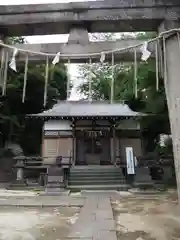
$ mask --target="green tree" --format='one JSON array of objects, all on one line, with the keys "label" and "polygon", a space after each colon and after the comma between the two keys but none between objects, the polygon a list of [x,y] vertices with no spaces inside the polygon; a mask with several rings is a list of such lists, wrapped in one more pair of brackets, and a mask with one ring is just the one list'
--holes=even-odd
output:
[{"label": "green tree", "polygon": [[[142,62],[138,63],[137,75],[138,89],[138,97],[139,98],[135,99],[134,88],[134,67],[133,63],[124,63],[118,64],[114,66],[114,101],[123,101],[129,105],[133,110],[151,114],[151,116],[142,120],[142,126],[144,130],[144,135],[147,140],[148,144],[148,149],[151,150],[155,147],[153,143],[158,134],[164,132],[170,133],[168,114],[163,79],[159,78],[159,92],[156,91],[156,72],[155,61],[150,60],[147,62]],[[92,95],[94,100],[110,100],[111,90],[112,70],[112,66],[106,63],[102,65],[103,64],[94,64],[91,66],[92,76]],[[80,90],[84,95],[88,97],[89,87],[88,81],[89,69],[87,65],[82,65],[80,68],[80,73],[85,82],[80,86]],[[141,39],[149,39],[151,35],[141,33],[136,36],[136,38]]]},{"label": "green tree", "polygon": [[[30,121],[25,119],[26,114],[38,113],[50,108],[59,100],[63,100],[66,99],[67,77],[67,68],[63,65],[58,65],[49,68],[48,89],[47,100],[47,104],[45,108],[43,105],[44,96],[45,74],[45,64],[35,65],[29,64],[27,76],[27,82],[25,103],[22,103],[22,99],[24,79],[24,66],[17,66],[17,73],[8,68],[8,75],[7,84],[6,95],[0,97],[0,121],[1,143],[3,146],[5,142],[14,141],[20,144],[26,154],[34,154],[40,152],[40,144],[42,136],[42,121],[32,120]],[[23,42],[23,38],[18,39],[9,40],[14,43],[17,42]]]}]

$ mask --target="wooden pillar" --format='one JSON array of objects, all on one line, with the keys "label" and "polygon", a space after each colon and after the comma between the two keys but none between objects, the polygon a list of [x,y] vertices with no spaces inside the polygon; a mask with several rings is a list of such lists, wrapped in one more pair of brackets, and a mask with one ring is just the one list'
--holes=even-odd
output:
[{"label": "wooden pillar", "polygon": [[75,124],[73,121],[72,128],[72,135],[73,139],[72,148],[72,160],[74,166],[76,163],[76,143],[75,128]]},{"label": "wooden pillar", "polygon": [[111,160],[112,164],[114,164],[115,166],[116,162],[116,126],[114,122],[111,126],[112,133],[111,144]]},{"label": "wooden pillar", "polygon": [[113,153],[114,151],[113,156],[113,164],[116,165],[116,126],[117,125],[113,124]]}]

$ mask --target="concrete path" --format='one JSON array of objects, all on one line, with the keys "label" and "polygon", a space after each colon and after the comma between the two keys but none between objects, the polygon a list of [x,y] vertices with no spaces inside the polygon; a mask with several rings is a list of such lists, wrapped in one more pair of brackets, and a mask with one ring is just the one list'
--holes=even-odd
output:
[{"label": "concrete path", "polygon": [[113,214],[109,197],[104,195],[98,195],[100,196],[95,195],[97,196],[88,196],[82,209],[81,210],[80,214],[76,223],[74,224],[68,237],[68,239],[76,239],[91,240],[89,239],[98,240],[117,240],[115,228],[115,223],[113,218]]}]

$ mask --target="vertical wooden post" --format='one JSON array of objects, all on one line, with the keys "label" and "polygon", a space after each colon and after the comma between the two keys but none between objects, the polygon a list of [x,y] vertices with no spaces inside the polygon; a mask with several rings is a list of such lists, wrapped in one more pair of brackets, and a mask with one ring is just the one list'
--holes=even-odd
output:
[{"label": "vertical wooden post", "polygon": [[73,134],[72,138],[73,136],[72,150],[72,162],[74,166],[76,162],[76,145],[75,130],[75,124],[73,120],[72,129],[72,136]]},{"label": "vertical wooden post", "polygon": [[111,126],[111,130],[112,136],[109,138],[111,139],[110,143],[111,149],[110,147],[111,151],[111,162],[114,166],[116,163],[116,131],[115,126],[116,128],[114,121]]},{"label": "vertical wooden post", "polygon": [[113,164],[116,165],[116,126],[117,125],[113,124]]},{"label": "vertical wooden post", "polygon": [[111,72],[112,70],[112,74],[111,78],[112,76],[111,83],[111,100],[110,98],[111,105],[114,101],[114,88],[115,80],[114,69],[115,71],[114,62],[114,53],[112,53],[112,64],[111,69],[112,67]]}]

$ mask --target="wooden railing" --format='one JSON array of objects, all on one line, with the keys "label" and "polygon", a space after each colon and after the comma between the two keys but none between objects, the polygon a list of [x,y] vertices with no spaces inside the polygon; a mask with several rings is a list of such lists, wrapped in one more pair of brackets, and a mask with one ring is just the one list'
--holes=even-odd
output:
[{"label": "wooden railing", "polygon": [[[49,174],[49,170],[52,168],[61,170],[62,168],[63,178],[64,184],[67,184],[69,171],[69,167],[70,169],[72,165],[72,157],[70,156],[66,156],[50,157],[42,157],[36,156],[38,157],[33,156],[29,157],[23,156],[19,156],[15,158],[16,162],[16,165],[13,167],[17,169],[17,174],[20,169],[21,171],[21,180],[28,182],[28,178],[27,175],[28,170],[34,170],[33,169],[38,171],[38,174],[35,178],[39,179],[40,182],[44,182],[43,186],[44,185],[46,185]],[[49,158],[54,159],[54,163],[50,163],[47,161],[45,160],[50,159]],[[27,170],[27,171],[23,171],[26,170]]]},{"label": "wooden railing", "polygon": [[[173,164],[173,156],[147,156],[149,155],[145,156],[137,157],[137,166],[140,167],[157,167],[168,166],[172,166]],[[116,158],[115,165],[121,167],[126,167],[126,159],[124,157],[120,156],[116,156]]]},{"label": "wooden railing", "polygon": [[[19,167],[20,165],[25,168],[47,168],[52,165],[58,165],[60,167],[66,166],[71,167],[73,163],[72,162],[72,157],[70,156],[65,156],[49,157],[51,156],[45,157],[33,156],[29,157],[25,156],[20,156],[13,158],[16,160],[16,164],[15,167]],[[53,159],[54,157],[54,162],[52,163],[50,163],[46,160],[50,159]]]}]

